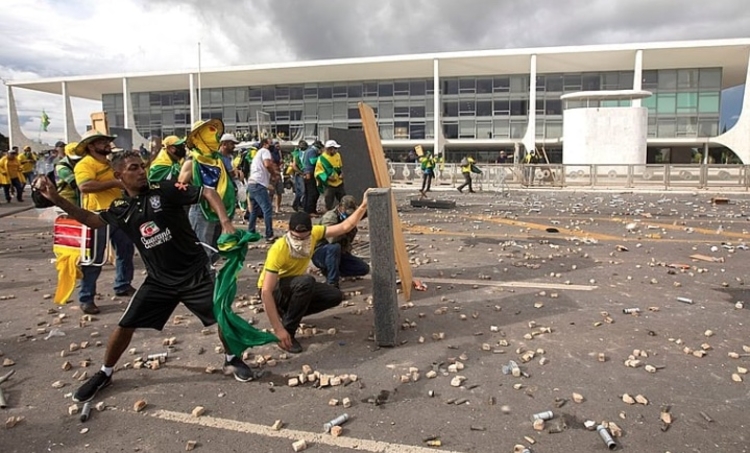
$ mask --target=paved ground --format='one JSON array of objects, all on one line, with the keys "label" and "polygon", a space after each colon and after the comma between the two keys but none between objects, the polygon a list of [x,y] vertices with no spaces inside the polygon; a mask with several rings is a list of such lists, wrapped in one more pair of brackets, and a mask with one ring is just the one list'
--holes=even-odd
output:
[{"label": "paved ground", "polygon": [[[616,439],[620,449],[635,452],[749,452],[750,377],[737,368],[750,368],[749,310],[735,308],[736,301],[750,302],[744,282],[750,252],[741,245],[750,240],[750,195],[728,194],[729,204],[712,205],[710,193],[653,193],[514,191],[507,198],[488,193],[462,196],[451,190],[432,194],[458,203],[455,210],[414,209],[409,204],[410,191],[397,193],[415,276],[428,284],[427,292],[413,292],[413,306],[403,305],[399,348],[380,349],[371,341],[372,313],[368,307],[369,279],[346,284],[363,290],[344,306],[306,320],[320,332],[303,340],[304,354],[285,358],[274,345],[256,349],[250,360],[262,356],[276,360],[268,379],[244,384],[205,368],[222,365],[214,328],[205,335],[196,319],[179,310],[184,320],[169,323],[163,332],[139,331],[132,345],[138,353],[125,356],[119,366],[140,356],[164,351],[163,339],[176,336],[175,352],[159,370],[123,368],[116,373],[113,385],[100,394],[108,409],[84,423],[67,414],[76,374],[96,372],[107,336],[128,302],[111,296],[112,266],[105,269],[100,280],[102,314],[81,328],[76,304],[58,308],[43,295],[53,293],[55,284],[50,243],[50,223],[33,210],[0,219],[0,295],[14,298],[0,301],[0,360],[12,359],[15,375],[1,386],[9,405],[0,415],[25,417],[18,425],[0,434],[0,452],[84,451],[127,452],[183,451],[188,440],[197,440],[196,451],[288,452],[294,440],[305,438],[314,452],[377,451],[511,452],[515,443],[530,446],[533,452],[607,451],[597,434],[582,427],[585,420],[616,422],[623,434]],[[335,387],[286,386],[305,364],[326,375],[357,374],[357,382]],[[339,439],[322,434],[322,423],[346,411],[351,417]],[[266,315],[240,300],[237,311],[267,328]],[[556,415],[540,432],[533,429],[530,415],[549,409]],[[241,276],[240,296],[250,296],[256,275],[250,266]],[[527,377],[504,375],[501,368],[513,359]],[[257,266],[264,258],[263,248],[249,250],[248,265]],[[636,368],[623,364],[636,349],[645,352]],[[351,398],[352,408],[329,407],[329,399]],[[644,396],[649,404],[625,404],[622,395]],[[400,382],[413,366],[420,371],[416,382]],[[665,431],[659,413],[669,410],[672,425]],[[144,412],[135,413],[132,405],[141,398],[149,403]],[[69,344],[86,342],[92,346],[69,353]],[[286,425],[280,432],[267,429],[278,418]],[[189,414],[199,404],[207,413],[197,419]],[[713,262],[690,260],[695,253],[717,259]],[[43,339],[52,329],[60,329],[66,336]],[[623,308],[641,308],[640,316],[623,314]],[[456,360],[465,366],[456,374],[448,370]],[[466,378],[459,388],[450,385],[457,374]],[[443,443],[438,449],[424,441],[436,437]],[[527,363],[520,360],[527,350],[537,353]],[[1,204],[0,216],[19,206]],[[705,346],[706,356],[698,357],[683,350],[700,351]],[[425,375],[434,368],[439,376],[430,380]],[[582,395],[583,403],[573,402],[573,392]],[[61,369],[66,360],[74,366],[68,372]],[[677,297],[691,298],[692,304],[681,303]],[[66,386],[53,389],[55,380]],[[733,382],[733,373],[745,382]],[[93,366],[80,366],[88,358]]]}]

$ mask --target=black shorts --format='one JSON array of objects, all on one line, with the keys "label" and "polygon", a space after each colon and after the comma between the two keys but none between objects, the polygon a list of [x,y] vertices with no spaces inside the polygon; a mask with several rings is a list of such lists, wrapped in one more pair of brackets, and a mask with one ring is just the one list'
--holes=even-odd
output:
[{"label": "black shorts", "polygon": [[214,284],[207,269],[197,273],[187,281],[175,287],[161,285],[151,277],[147,277],[144,282],[133,296],[125,312],[119,322],[119,326],[125,328],[151,328],[161,331],[169,319],[177,305],[181,302],[195,315],[200,319],[205,327],[216,323],[213,307]]}]

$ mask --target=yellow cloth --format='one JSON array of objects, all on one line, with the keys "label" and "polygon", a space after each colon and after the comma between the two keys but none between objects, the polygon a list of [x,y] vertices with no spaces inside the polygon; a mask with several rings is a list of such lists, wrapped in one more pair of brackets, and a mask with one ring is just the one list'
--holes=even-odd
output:
[{"label": "yellow cloth", "polygon": [[76,286],[76,280],[82,278],[82,274],[78,265],[80,258],[80,249],[55,245],[53,248],[56,258],[56,262],[55,266],[58,273],[58,281],[54,299],[55,304],[64,305],[69,300]]},{"label": "yellow cloth", "polygon": [[8,160],[6,156],[5,168],[9,179],[20,178],[18,179],[23,179],[22,182],[26,181],[23,177],[21,170],[21,163],[18,158],[13,159],[9,159]]},{"label": "yellow cloth", "polygon": [[37,156],[33,153],[28,154],[24,153],[19,156],[18,160],[19,160],[21,166],[21,170],[24,174],[33,172],[37,161]]},{"label": "yellow cloth", "polygon": [[10,178],[8,177],[7,162],[7,156],[3,156],[5,157],[0,158],[0,185],[6,185],[10,184]]},{"label": "yellow cloth", "polygon": [[337,187],[343,184],[343,179],[339,176],[342,172],[343,165],[340,153],[337,152],[331,155],[323,151],[320,155],[316,165],[314,174],[317,180],[325,186],[332,187]]},{"label": "yellow cloth", "polygon": [[[80,188],[83,183],[90,181],[94,181],[103,182],[115,180],[114,172],[111,166],[108,162],[100,162],[90,155],[87,155],[76,164],[74,171],[77,186]],[[123,192],[118,188],[112,188],[100,192],[92,193],[82,193],[82,208],[93,211],[107,210],[115,199],[121,198]]]},{"label": "yellow cloth", "polygon": [[469,157],[467,158],[468,164],[464,166],[461,166],[461,169],[462,173],[469,173],[471,172],[471,168],[475,161],[472,157]]},{"label": "yellow cloth", "polygon": [[268,251],[265,263],[264,268],[259,277],[257,287],[262,288],[266,272],[272,272],[278,274],[278,278],[290,277],[302,275],[306,272],[317,243],[325,238],[326,227],[321,225],[314,225],[311,232],[311,237],[310,256],[305,258],[292,258],[286,240],[282,237],[275,242]]}]

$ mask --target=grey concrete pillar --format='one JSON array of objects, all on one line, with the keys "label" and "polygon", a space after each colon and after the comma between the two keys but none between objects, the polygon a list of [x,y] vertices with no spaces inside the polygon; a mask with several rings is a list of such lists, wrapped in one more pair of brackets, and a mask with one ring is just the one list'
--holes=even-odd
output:
[{"label": "grey concrete pillar", "polygon": [[[636,52],[635,57],[634,72],[633,89],[637,91],[642,90],[643,55],[643,51],[639,49]],[[631,105],[633,107],[641,107],[641,99],[633,99]]]},{"label": "grey concrete pillar", "polygon": [[399,326],[399,316],[398,299],[396,291],[396,279],[392,213],[392,203],[391,189],[387,188],[372,189],[367,195],[368,207],[371,261],[372,267],[371,271],[373,287],[373,299],[375,334],[375,341],[378,346],[391,347],[396,346]]},{"label": "grey concrete pillar", "polygon": [[535,149],[536,137],[536,89],[537,67],[537,55],[531,55],[530,64],[530,77],[529,92],[528,115],[528,123],[525,135],[522,140],[522,143],[526,149],[526,152]]},{"label": "grey concrete pillar", "polygon": [[433,59],[433,90],[434,94],[433,105],[433,115],[434,145],[433,154],[436,158],[440,157],[444,157],[443,144],[441,143],[442,129],[440,112],[442,111],[441,104],[440,87],[439,64],[438,59]]}]

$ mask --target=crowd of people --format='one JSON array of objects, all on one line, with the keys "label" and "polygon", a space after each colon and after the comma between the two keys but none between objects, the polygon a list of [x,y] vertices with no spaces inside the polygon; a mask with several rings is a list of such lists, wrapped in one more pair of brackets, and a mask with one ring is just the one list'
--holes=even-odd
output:
[{"label": "crowd of people", "polygon": [[[264,236],[269,243],[265,264],[256,285],[278,346],[293,354],[304,350],[295,335],[303,317],[340,305],[343,298],[339,283],[342,277],[366,275],[370,265],[352,253],[357,226],[367,211],[366,193],[361,203],[345,193],[340,145],[333,140],[309,145],[301,140],[286,162],[278,144],[266,138],[248,150],[235,150],[238,140],[231,134],[225,134],[220,119],[197,122],[186,137],[165,137],[155,158],[144,160],[138,150],[113,152],[113,136],[90,130],[78,143],[59,143],[54,171],[34,178],[32,193],[37,204],[45,200],[111,243],[115,256],[114,294],[130,298],[130,302],[109,338],[102,368],[75,392],[73,397],[78,403],[92,400],[98,391],[110,385],[116,363],[127,348],[137,328],[162,329],[178,303],[182,303],[206,326],[217,323],[214,295],[222,236],[238,234],[232,219],[244,198],[248,221],[248,236],[260,238],[256,219],[262,216],[265,224]],[[82,265],[78,299],[82,313],[99,314],[97,286],[102,266]],[[279,214],[284,175],[291,179],[296,190],[288,231],[277,238],[271,219]],[[240,358],[241,351],[229,350],[220,320],[219,338],[225,346],[224,368],[239,381],[252,381],[260,376]],[[148,274],[138,289],[133,286],[133,255],[137,247]],[[97,262],[105,254],[106,245],[102,239],[91,252]],[[326,282],[319,282],[308,270],[311,264],[321,270]],[[11,165],[13,179],[24,181],[23,167]],[[326,211],[318,211],[318,196],[323,195]]]}]

